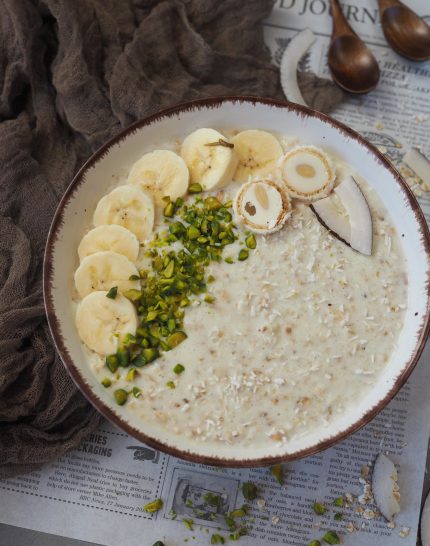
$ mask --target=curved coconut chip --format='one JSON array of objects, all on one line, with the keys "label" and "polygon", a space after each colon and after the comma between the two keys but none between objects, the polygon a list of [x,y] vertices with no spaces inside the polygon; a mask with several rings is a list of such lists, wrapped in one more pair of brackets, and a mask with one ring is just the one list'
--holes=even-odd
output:
[{"label": "curved coconut chip", "polygon": [[280,74],[281,84],[286,98],[292,102],[306,106],[307,105],[302,95],[298,84],[297,75],[297,69],[299,61],[314,42],[316,38],[313,32],[309,29],[305,29],[294,36],[287,46],[282,56],[280,67]]},{"label": "curved coconut chip", "polygon": [[372,478],[372,487],[375,503],[378,509],[381,513],[388,521],[392,521],[400,511],[400,492],[397,480],[397,471],[393,462],[384,454],[380,453],[375,462]]}]

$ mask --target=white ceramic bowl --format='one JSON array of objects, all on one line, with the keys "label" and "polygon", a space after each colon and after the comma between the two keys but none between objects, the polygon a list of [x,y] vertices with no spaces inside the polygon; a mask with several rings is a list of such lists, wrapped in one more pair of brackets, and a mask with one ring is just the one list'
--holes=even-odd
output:
[{"label": "white ceramic bowl", "polygon": [[[54,218],[47,243],[44,267],[44,296],[49,323],[56,346],[64,364],[81,391],[102,414],[125,431],[145,443],[176,456],[208,464],[228,466],[256,466],[294,459],[320,451],[342,439],[368,422],[389,402],[411,373],[420,355],[429,331],[429,293],[430,245],[427,225],[417,202],[398,173],[377,150],[351,129],[321,114],[290,103],[252,98],[239,97],[201,100],[168,109],[134,124],[96,152],[80,170],[65,193]],[[182,137],[199,127],[247,129],[258,128],[297,136],[303,142],[308,142],[332,152],[351,165],[375,189],[387,208],[401,238],[409,275],[408,302],[404,327],[400,335],[398,347],[375,386],[349,411],[337,417],[329,427],[313,432],[282,447],[269,444],[253,449],[247,449],[224,445],[198,444],[150,426],[130,413],[125,406],[117,406],[87,366],[75,326],[71,300],[73,274],[78,262],[76,249],[82,236],[89,226],[97,202],[143,153],[173,139]]]}]

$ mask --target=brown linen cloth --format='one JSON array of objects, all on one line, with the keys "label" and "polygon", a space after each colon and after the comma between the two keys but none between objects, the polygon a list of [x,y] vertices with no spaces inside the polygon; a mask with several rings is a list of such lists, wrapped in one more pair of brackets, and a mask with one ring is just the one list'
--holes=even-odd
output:
[{"label": "brown linen cloth", "polygon": [[45,318],[41,286],[43,253],[49,226],[59,199],[79,166],[106,140],[134,121],[159,109],[184,100],[216,95],[249,94],[281,98],[277,69],[270,64],[269,53],[264,45],[261,24],[272,8],[273,0],[164,0],[0,0],[0,384],[0,478],[31,470],[77,446],[85,435],[97,427],[100,417],[78,392],[62,365],[54,349]]}]

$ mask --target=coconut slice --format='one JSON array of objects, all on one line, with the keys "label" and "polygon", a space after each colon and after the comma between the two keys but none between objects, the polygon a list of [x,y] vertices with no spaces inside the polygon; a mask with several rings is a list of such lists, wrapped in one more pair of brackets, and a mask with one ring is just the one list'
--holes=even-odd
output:
[{"label": "coconut slice", "polygon": [[420,151],[415,148],[410,148],[406,153],[402,159],[405,164],[409,167],[426,183],[430,186],[430,162],[427,157],[423,155]]},{"label": "coconut slice", "polygon": [[238,220],[245,224],[247,228],[254,232],[261,234],[267,234],[275,232],[281,228],[291,213],[291,205],[287,194],[283,188],[271,180],[258,180],[248,182],[242,185],[237,194],[234,200],[234,211]]},{"label": "coconut slice", "polygon": [[400,490],[397,482],[398,476],[394,463],[384,454],[380,453],[375,462],[372,478],[372,487],[374,499],[377,507],[381,513],[388,521],[392,521],[400,511]]},{"label": "coconut slice", "polygon": [[420,526],[420,534],[421,538],[422,546],[430,546],[430,492],[426,498],[424,506],[421,517]]},{"label": "coconut slice", "polygon": [[304,201],[314,201],[327,196],[333,188],[335,177],[335,169],[329,157],[320,149],[314,146],[298,146],[289,151],[284,157],[281,164],[281,175],[287,191],[292,196]]},{"label": "coconut slice", "polygon": [[327,229],[337,238],[346,244],[350,246],[351,234],[351,229],[348,216],[345,211],[336,206],[334,196],[330,196],[313,203],[310,207],[322,225]]},{"label": "coconut slice", "polygon": [[300,60],[316,39],[314,33],[309,29],[305,29],[294,36],[287,46],[283,54],[280,65],[280,76],[282,88],[287,99],[298,104],[307,106],[299,87],[297,79],[297,68]]},{"label": "coconut slice", "polygon": [[358,185],[352,176],[349,176],[338,185],[334,190],[336,194],[340,199],[348,214],[350,226],[351,234],[349,243],[352,248],[363,254],[368,255],[372,255],[373,229],[371,213],[366,200]]}]

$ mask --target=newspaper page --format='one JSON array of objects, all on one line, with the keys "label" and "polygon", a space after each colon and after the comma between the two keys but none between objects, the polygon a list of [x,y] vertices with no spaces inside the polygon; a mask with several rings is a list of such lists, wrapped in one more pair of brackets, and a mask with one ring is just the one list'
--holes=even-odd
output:
[{"label": "newspaper page", "polygon": [[[418,366],[407,383],[391,403],[368,425],[346,440],[319,454],[284,465],[285,483],[280,486],[267,468],[247,469],[222,469],[192,463],[169,456],[144,445],[105,422],[97,432],[88,436],[78,449],[33,473],[0,482],[0,522],[110,546],[150,546],[159,539],[167,546],[211,544],[213,535],[219,535],[229,542],[231,533],[224,514],[244,504],[241,485],[248,480],[258,487],[258,498],[251,502],[247,515],[239,519],[247,530],[247,535],[240,537],[240,543],[251,546],[274,544],[305,546],[313,539],[318,540],[329,530],[337,531],[346,546],[415,546],[430,425],[430,402],[428,395],[430,384],[430,347],[428,343]],[[373,0],[357,0],[352,4],[343,3],[349,21],[375,52],[383,72],[379,89],[367,97],[347,98],[333,115],[362,133],[379,147],[399,168],[406,168],[401,161],[405,150],[413,144],[430,156],[429,128],[430,63],[418,64],[405,62],[387,48],[379,25],[376,4]],[[311,28],[317,36],[317,42],[304,60],[306,66],[321,75],[327,75],[326,54],[330,31],[329,0],[279,0],[265,26],[266,39],[276,62],[293,35],[304,28]],[[378,515],[369,490],[372,463],[380,452],[388,453],[398,468],[401,497],[401,510],[394,528]],[[415,191],[430,220],[430,201],[416,184]],[[147,503],[159,498],[163,500],[162,509],[148,514],[143,508]],[[417,0],[412,7],[423,15],[430,10],[427,0]],[[324,515],[317,515],[313,508],[315,502],[324,503],[328,509]],[[339,496],[347,500],[341,508],[332,502]]]}]

